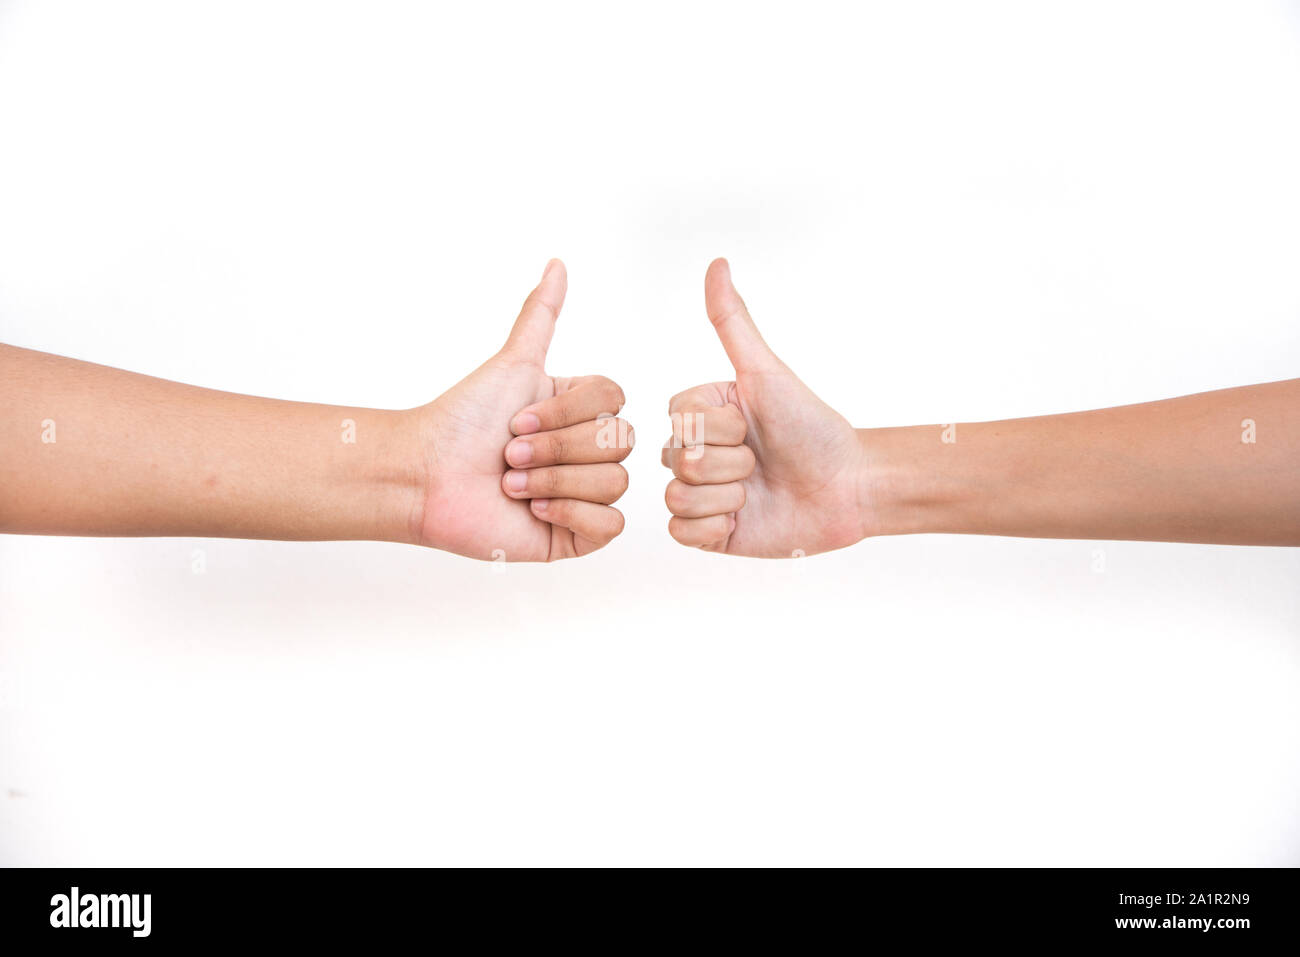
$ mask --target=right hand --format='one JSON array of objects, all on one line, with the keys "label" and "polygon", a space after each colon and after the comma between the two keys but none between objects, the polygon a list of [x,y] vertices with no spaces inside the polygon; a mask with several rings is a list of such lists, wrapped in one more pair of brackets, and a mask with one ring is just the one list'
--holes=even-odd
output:
[{"label": "right hand", "polygon": [[567,287],[565,267],[554,259],[527,300],[504,347],[477,370],[433,402],[416,410],[420,451],[417,469],[426,482],[416,537],[421,544],[485,560],[546,561],[583,556],[604,546],[624,530],[624,518],[612,505],[628,487],[628,474],[620,463],[630,452],[634,434],[624,421],[612,418],[625,402],[621,388],[605,376],[551,377],[543,367]]}]

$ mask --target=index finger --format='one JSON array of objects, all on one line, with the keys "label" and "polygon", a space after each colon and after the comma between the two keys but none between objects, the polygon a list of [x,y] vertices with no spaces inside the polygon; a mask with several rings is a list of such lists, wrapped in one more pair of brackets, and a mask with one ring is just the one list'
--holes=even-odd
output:
[{"label": "index finger", "polygon": [[670,415],[679,412],[698,411],[725,406],[728,402],[734,383],[724,382],[716,382],[695,387],[677,394],[670,399],[668,411]]},{"label": "index finger", "polygon": [[557,384],[568,382],[568,389],[555,396],[527,406],[513,417],[510,429],[515,436],[564,428],[594,419],[602,415],[616,415],[624,404],[624,392],[616,383],[604,376],[594,375],[568,380],[557,380]]},{"label": "index finger", "polygon": [[747,434],[747,424],[739,408],[731,403],[722,407],[699,410],[687,410],[669,413],[672,430],[672,448],[693,447],[709,444],[713,445],[734,446],[743,443]]}]

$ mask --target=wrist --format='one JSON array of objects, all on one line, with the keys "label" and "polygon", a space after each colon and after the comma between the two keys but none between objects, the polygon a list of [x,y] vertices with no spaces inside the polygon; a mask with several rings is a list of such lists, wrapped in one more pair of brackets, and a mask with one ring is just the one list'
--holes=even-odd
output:
[{"label": "wrist", "polygon": [[859,500],[865,534],[871,536],[963,531],[972,510],[977,507],[973,484],[965,480],[954,429],[941,425],[859,429],[857,435],[862,450]]},{"label": "wrist", "polygon": [[422,517],[427,470],[421,457],[420,426],[414,410],[380,410],[357,409],[345,411],[347,418],[355,422],[355,452],[347,456],[349,461],[342,482],[349,496],[354,496],[354,507],[361,537],[369,540],[419,544],[419,527]]},{"label": "wrist", "polygon": [[414,431],[405,412],[251,399],[259,407],[245,415],[264,424],[255,437],[266,441],[242,444],[224,459],[221,501],[207,506],[220,535],[301,540],[361,540],[410,542],[411,514],[418,497],[421,476],[412,459]]},{"label": "wrist", "polygon": [[438,544],[427,539],[425,527],[426,506],[433,481],[434,465],[430,450],[435,447],[430,434],[432,427],[427,405],[413,409],[387,411],[386,438],[380,481],[384,487],[380,497],[384,503],[383,534],[381,540],[438,548]]}]

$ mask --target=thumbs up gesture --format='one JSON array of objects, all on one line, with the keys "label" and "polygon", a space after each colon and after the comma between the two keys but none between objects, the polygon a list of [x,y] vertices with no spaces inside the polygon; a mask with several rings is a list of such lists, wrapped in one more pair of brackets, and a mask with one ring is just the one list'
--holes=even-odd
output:
[{"label": "thumbs up gesture", "polygon": [[857,432],[844,418],[820,400],[767,346],[732,282],[728,262],[721,258],[710,264],[705,281],[706,312],[735,370],[735,380],[698,386],[674,396],[669,405],[674,435],[663,448],[662,461],[674,474],[664,496],[671,514],[668,531],[679,543],[707,550],[756,557],[794,557],[844,547],[869,535],[866,454]]},{"label": "thumbs up gesture", "polygon": [[427,487],[422,514],[413,518],[422,544],[485,560],[547,561],[584,555],[604,546],[624,529],[623,515],[611,506],[628,487],[628,475],[620,463],[630,452],[634,436],[628,424],[613,417],[625,403],[621,387],[602,375],[563,379],[547,375],[543,366],[568,285],[564,264],[552,259],[539,284],[527,298],[504,347],[478,369],[432,403],[418,410]]}]

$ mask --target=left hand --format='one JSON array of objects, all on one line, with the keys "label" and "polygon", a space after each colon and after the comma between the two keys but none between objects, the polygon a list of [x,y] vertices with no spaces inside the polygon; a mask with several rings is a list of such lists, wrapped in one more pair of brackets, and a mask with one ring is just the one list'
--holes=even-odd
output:
[{"label": "left hand", "polygon": [[732,282],[727,261],[720,259],[710,264],[705,281],[706,311],[736,371],[736,380],[697,386],[672,398],[669,411],[674,418],[674,434],[663,450],[661,462],[675,474],[664,495],[671,514],[669,533],[681,544],[734,555],[790,558],[845,547],[874,532],[877,514],[865,492],[866,458],[860,437],[846,419],[822,401],[769,349]]}]

